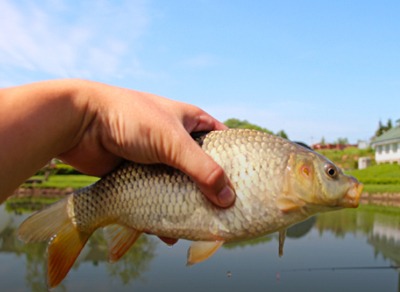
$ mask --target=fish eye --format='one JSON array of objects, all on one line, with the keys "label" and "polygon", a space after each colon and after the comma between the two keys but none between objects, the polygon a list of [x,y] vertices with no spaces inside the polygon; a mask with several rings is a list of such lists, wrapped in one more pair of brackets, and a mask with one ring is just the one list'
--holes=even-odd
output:
[{"label": "fish eye", "polygon": [[334,165],[330,164],[327,164],[325,167],[325,172],[328,176],[329,177],[333,179],[337,178],[338,174],[338,170],[337,169]]}]

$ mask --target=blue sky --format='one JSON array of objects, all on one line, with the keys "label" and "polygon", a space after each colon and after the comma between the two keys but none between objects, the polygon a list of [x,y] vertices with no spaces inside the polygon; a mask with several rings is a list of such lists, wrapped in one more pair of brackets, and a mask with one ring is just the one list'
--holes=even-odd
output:
[{"label": "blue sky", "polygon": [[290,1],[184,0],[78,1],[55,0],[41,1],[22,1],[0,0],[0,87],[11,86],[40,80],[70,77],[84,78],[150,92],[199,106],[222,121],[232,117],[244,119],[274,131],[285,130],[290,139],[313,143],[320,141],[323,136],[330,143],[339,138],[347,138],[352,142],[369,139],[377,128],[379,120],[385,123],[389,119],[396,120],[400,118],[400,1],[339,0],[335,1]]}]

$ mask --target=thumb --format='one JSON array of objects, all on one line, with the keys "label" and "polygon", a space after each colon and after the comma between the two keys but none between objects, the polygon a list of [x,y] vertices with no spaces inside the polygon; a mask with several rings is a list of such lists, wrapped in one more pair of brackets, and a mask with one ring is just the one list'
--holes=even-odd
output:
[{"label": "thumb", "polygon": [[205,196],[217,206],[225,208],[231,206],[235,200],[235,193],[231,184],[222,167],[218,164],[208,155],[198,145],[188,134],[184,139],[180,140],[179,146],[177,147],[180,151],[177,155],[173,166],[176,167],[191,177]]}]

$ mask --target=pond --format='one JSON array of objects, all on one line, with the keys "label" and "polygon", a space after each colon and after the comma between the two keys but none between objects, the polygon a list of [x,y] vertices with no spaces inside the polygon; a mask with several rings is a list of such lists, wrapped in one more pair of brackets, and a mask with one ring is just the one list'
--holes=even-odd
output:
[{"label": "pond", "polygon": [[[186,252],[190,242],[180,241],[172,247],[168,247],[154,236],[143,236],[118,263],[108,264],[106,243],[100,230],[93,235],[72,269],[62,283],[54,291],[218,291],[400,291],[400,208],[363,205],[355,210],[344,210],[318,215],[288,230],[283,258],[278,256],[278,235],[274,234],[251,241],[223,246],[211,259],[197,265],[186,267]],[[46,244],[23,244],[15,236],[17,227],[29,214],[26,202],[19,204],[7,202],[0,206],[0,279],[2,291],[46,291]]]}]

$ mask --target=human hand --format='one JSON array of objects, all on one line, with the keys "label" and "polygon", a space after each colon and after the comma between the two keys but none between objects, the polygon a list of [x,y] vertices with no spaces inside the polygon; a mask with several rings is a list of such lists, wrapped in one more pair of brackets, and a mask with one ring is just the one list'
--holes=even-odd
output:
[{"label": "human hand", "polygon": [[78,133],[75,145],[58,157],[85,173],[100,176],[109,172],[119,164],[122,158],[139,163],[163,163],[179,169],[189,175],[208,199],[218,206],[223,207],[228,207],[233,204],[235,198],[233,189],[222,168],[197,145],[188,133],[199,131],[221,130],[226,129],[224,125],[199,108],[191,105],[171,100],[154,95],[87,81],[79,81],[84,90],[80,90],[78,96],[80,100],[87,99],[86,107],[86,115],[82,123],[85,127]]}]

